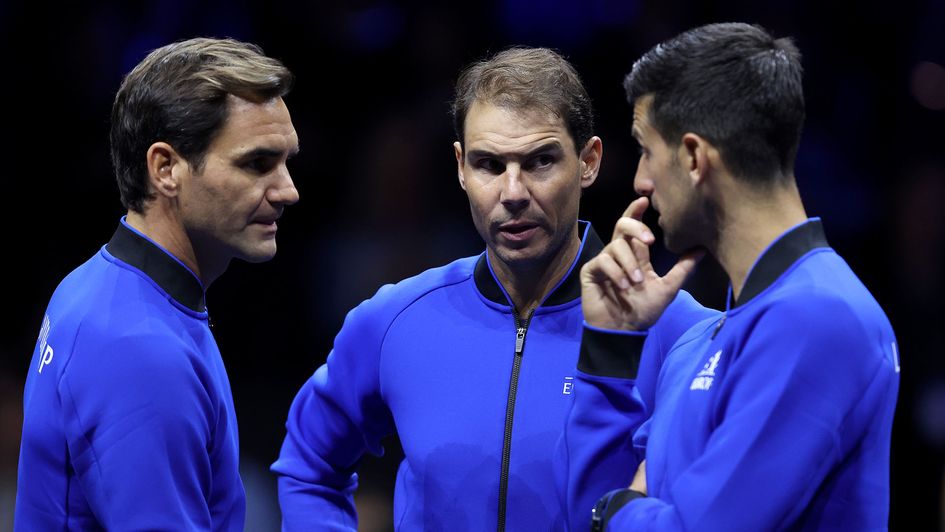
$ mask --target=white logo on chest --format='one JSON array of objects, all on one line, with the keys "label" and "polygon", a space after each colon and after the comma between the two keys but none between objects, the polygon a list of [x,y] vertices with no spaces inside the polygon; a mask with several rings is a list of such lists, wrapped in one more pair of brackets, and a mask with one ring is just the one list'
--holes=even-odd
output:
[{"label": "white logo on chest", "polygon": [[701,390],[706,391],[710,389],[713,383],[715,376],[715,372],[719,363],[720,358],[722,351],[720,350],[712,356],[693,380],[690,386],[690,390]]},{"label": "white logo on chest", "polygon": [[573,390],[573,377],[564,377],[564,383],[562,393],[564,395],[571,395]]}]

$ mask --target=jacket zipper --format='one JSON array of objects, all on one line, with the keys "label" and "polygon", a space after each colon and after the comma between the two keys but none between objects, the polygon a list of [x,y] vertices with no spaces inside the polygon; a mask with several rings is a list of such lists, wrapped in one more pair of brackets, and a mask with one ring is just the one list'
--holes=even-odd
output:
[{"label": "jacket zipper", "polygon": [[517,331],[512,371],[509,388],[504,433],[502,458],[500,476],[498,518],[497,532],[504,532],[506,523],[507,499],[513,421],[515,402],[526,334],[533,311],[523,320],[515,312],[514,317]]}]

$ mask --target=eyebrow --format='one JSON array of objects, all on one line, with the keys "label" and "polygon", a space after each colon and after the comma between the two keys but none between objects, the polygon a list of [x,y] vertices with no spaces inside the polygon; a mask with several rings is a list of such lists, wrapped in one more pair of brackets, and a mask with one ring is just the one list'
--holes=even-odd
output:
[{"label": "eyebrow", "polygon": [[[258,158],[277,158],[282,157],[285,152],[284,151],[270,148],[259,147],[250,150],[237,156],[236,159],[241,160],[246,160]],[[295,146],[294,148],[290,149],[287,155],[287,158],[291,158],[298,154],[300,150],[299,146]]]},{"label": "eyebrow", "polygon": [[[513,152],[505,155],[515,158],[527,159],[547,152],[556,151],[562,151],[561,143],[555,140],[542,145],[534,149],[524,153]],[[503,158],[497,153],[489,150],[481,149],[468,150],[467,159],[492,157],[495,158]]]}]

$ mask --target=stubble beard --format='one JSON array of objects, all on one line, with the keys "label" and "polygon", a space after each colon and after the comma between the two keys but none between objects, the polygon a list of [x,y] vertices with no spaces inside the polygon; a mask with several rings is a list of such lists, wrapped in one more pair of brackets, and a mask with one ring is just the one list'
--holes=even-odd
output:
[{"label": "stubble beard", "polygon": [[695,194],[691,194],[679,211],[679,217],[664,228],[663,238],[665,247],[674,254],[680,255],[698,247],[709,248],[712,244],[718,223],[715,209],[706,201]]},{"label": "stubble beard", "polygon": [[554,267],[557,259],[562,255],[569,242],[569,237],[574,228],[559,234],[550,234],[544,230],[545,226],[541,225],[542,231],[548,239],[543,249],[527,250],[531,252],[526,255],[517,252],[526,250],[516,250],[505,248],[495,245],[492,249],[494,256],[503,262],[504,266],[509,270],[519,273],[532,273],[536,275],[540,275],[549,269]]}]

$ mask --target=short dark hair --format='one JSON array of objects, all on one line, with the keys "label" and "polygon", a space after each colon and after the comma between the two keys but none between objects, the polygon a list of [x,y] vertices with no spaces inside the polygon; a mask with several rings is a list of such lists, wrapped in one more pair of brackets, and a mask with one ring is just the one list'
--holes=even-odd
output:
[{"label": "short dark hair", "polygon": [[227,119],[227,96],[231,94],[252,101],[261,102],[284,96],[290,89],[293,79],[291,72],[276,59],[266,57],[259,46],[230,39],[196,38],[174,43],[152,51],[123,80],[112,107],[110,139],[112,160],[123,205],[136,212],[143,212],[145,203],[154,196],[149,190],[147,165],[145,156],[151,144],[161,141],[166,142],[199,171],[202,167],[206,150]]},{"label": "short dark hair", "polygon": [[473,63],[462,72],[457,81],[452,109],[455,131],[460,144],[464,142],[465,119],[472,104],[477,101],[484,102],[519,111],[536,108],[543,109],[562,119],[579,153],[593,134],[593,111],[590,99],[579,76],[573,66],[555,51],[545,48],[514,47],[495,54],[492,58]]},{"label": "short dark hair", "polygon": [[761,182],[792,174],[805,115],[800,54],[790,38],[775,39],[762,27],[741,23],[708,24],[685,32],[653,48],[636,62],[623,83],[631,106],[637,100],[649,94],[653,97],[648,117],[665,142],[675,147],[687,131],[704,137],[717,147],[727,168],[736,176]]}]

